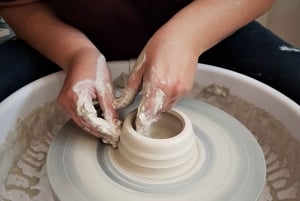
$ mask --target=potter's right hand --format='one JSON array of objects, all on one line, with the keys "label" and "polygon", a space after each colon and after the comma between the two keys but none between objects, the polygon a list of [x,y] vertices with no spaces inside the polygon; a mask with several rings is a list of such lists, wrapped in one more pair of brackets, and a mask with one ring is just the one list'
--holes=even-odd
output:
[{"label": "potter's right hand", "polygon": [[141,134],[148,135],[149,133],[150,126],[159,119],[160,114],[171,109],[175,103],[189,91],[192,87],[198,59],[198,54],[193,47],[194,43],[190,42],[190,38],[185,37],[184,33],[178,34],[178,29],[176,26],[175,29],[166,29],[162,28],[151,37],[138,58],[132,71],[127,81],[127,85],[122,96],[115,101],[114,106],[116,107],[124,105],[120,103],[128,103],[140,86],[142,86],[142,97],[139,105],[135,122],[136,130]]},{"label": "potter's right hand", "polygon": [[[119,140],[120,127],[120,123],[118,119],[117,113],[113,108],[112,104],[113,100],[113,91],[110,73],[104,56],[100,54],[92,60],[88,61],[89,65],[85,65],[83,69],[81,65],[78,65],[68,71],[63,87],[57,99],[60,104],[69,114],[74,121],[82,128],[93,135],[102,139],[104,143],[108,143],[116,147]],[[98,114],[92,102],[97,100],[102,111],[102,114]]]}]

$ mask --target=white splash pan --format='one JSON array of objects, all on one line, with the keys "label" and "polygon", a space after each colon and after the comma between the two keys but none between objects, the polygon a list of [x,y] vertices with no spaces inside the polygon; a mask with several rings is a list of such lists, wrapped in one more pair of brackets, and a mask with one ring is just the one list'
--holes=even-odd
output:
[{"label": "white splash pan", "polygon": [[[247,100],[255,105],[264,109],[271,114],[285,125],[294,137],[300,140],[300,106],[279,92],[262,83],[243,75],[231,71],[216,67],[202,64],[199,64],[195,80],[201,85],[205,86],[213,83],[224,86],[230,89],[231,93]],[[0,103],[0,120],[1,124],[0,139],[0,148],[1,148],[8,136],[9,132],[14,130],[17,120],[24,118],[35,109],[55,99],[62,86],[65,75],[63,72],[58,72],[44,77],[27,85],[16,92]],[[134,61],[119,61],[117,62],[110,62],[109,65],[111,69],[113,78],[117,77],[122,72],[128,73]],[[15,158],[6,158],[5,161],[0,161],[0,183],[2,183],[3,175],[7,174],[8,169]]]}]

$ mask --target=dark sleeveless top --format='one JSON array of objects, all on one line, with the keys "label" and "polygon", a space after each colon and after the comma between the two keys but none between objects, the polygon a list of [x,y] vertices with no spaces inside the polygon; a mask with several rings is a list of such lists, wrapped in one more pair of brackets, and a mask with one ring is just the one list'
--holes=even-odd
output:
[{"label": "dark sleeveless top", "polygon": [[148,40],[158,28],[164,24],[169,19],[178,11],[192,1],[190,0],[44,0],[53,10],[61,20],[79,29],[97,46],[102,53],[106,56],[107,60],[119,60],[123,59],[136,58]]}]

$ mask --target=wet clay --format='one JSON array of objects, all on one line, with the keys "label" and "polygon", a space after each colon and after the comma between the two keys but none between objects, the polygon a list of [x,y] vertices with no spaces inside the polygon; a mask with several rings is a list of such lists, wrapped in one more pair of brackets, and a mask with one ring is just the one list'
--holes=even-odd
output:
[{"label": "wet clay", "polygon": [[[221,86],[212,85],[204,87],[196,84],[189,96],[196,99],[209,103],[221,109],[235,117],[249,129],[256,137],[264,152],[267,165],[267,184],[260,200],[263,201],[300,201],[300,144],[281,123],[270,114],[264,110],[234,95],[230,94],[230,90]],[[9,137],[6,141],[6,144],[2,145],[0,154],[1,168],[5,162],[9,167],[1,169],[1,183],[0,200],[7,201],[53,201],[48,183],[48,180],[45,167],[45,160],[48,147],[52,138],[57,132],[61,125],[65,123],[67,119],[53,101],[38,108],[25,118],[17,122],[15,130],[10,133]],[[8,161],[9,157],[15,159],[13,163]],[[9,172],[5,171],[9,168]]]},{"label": "wet clay", "polygon": [[157,121],[150,126],[147,137],[148,137],[156,139],[165,139],[173,137],[180,133],[183,129],[185,125],[184,121],[182,120],[180,116],[173,112],[174,113],[165,112],[167,113],[163,113]]},{"label": "wet clay", "polygon": [[203,145],[195,141],[196,137],[193,130],[192,124],[188,117],[184,113],[177,110],[168,111],[161,116],[159,120],[150,127],[148,136],[144,136],[137,132],[134,127],[134,123],[137,112],[136,110],[129,113],[123,122],[122,132],[120,142],[117,150],[110,149],[109,151],[110,161],[113,161],[114,167],[124,174],[140,182],[148,183],[167,183],[176,180],[184,179],[201,167],[199,164],[203,161],[205,156],[203,155],[201,160],[199,160],[204,151],[203,150]]}]

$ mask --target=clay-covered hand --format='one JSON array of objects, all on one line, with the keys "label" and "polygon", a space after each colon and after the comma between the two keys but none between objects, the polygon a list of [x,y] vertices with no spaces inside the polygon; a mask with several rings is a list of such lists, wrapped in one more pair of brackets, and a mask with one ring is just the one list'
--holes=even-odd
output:
[{"label": "clay-covered hand", "polygon": [[[112,103],[114,98],[111,78],[109,70],[104,56],[100,54],[100,56],[93,62],[93,66],[91,68],[81,69],[72,68],[72,72],[68,73],[63,87],[57,99],[60,104],[64,107],[74,121],[83,129],[97,137],[102,138],[103,142],[111,144],[115,148],[119,140],[120,130],[120,122],[117,113],[113,107]],[[98,102],[102,111],[102,114],[98,114],[94,106],[94,101]]]},{"label": "clay-covered hand", "polygon": [[136,128],[139,133],[146,135],[150,125],[158,119],[160,113],[171,109],[175,102],[187,93],[192,88],[197,62],[198,55],[195,52],[185,38],[180,35],[162,31],[155,34],[149,41],[144,48],[136,62],[127,82],[127,86],[124,93],[114,104],[115,108],[122,107],[132,100],[140,85],[142,84],[142,98],[138,110],[136,121]]}]

